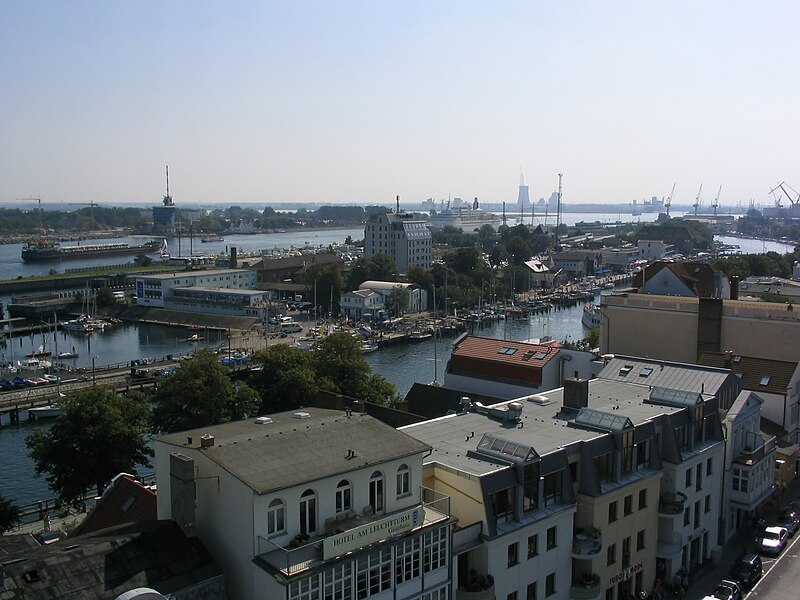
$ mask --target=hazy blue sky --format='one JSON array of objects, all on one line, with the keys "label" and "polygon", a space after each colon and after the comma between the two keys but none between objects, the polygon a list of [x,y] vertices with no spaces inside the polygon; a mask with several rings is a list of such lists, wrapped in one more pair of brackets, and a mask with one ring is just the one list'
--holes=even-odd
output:
[{"label": "hazy blue sky", "polygon": [[176,202],[391,202],[396,194],[409,201],[456,196],[492,201],[516,201],[520,164],[524,164],[533,199],[549,195],[564,173],[564,202],[613,202],[667,195],[677,181],[674,203],[691,203],[703,181],[703,203],[710,203],[722,183],[721,203],[769,203],[768,188],[784,179],[800,190],[800,41],[800,2],[751,1],[511,2],[362,1],[288,2],[61,1],[3,0],[0,10],[0,202],[34,194],[48,201],[157,202],[164,191],[164,164],[170,164],[171,191]]}]

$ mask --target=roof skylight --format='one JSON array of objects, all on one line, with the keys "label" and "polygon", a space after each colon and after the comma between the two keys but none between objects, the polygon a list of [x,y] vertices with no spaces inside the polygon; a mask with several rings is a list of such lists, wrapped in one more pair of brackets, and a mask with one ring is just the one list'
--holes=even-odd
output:
[{"label": "roof skylight", "polygon": [[575,423],[595,429],[616,432],[633,428],[633,424],[631,420],[623,415],[598,410],[585,407],[580,409],[575,419]]},{"label": "roof skylight", "polygon": [[679,407],[694,406],[702,403],[702,396],[699,392],[695,392],[659,387],[653,387],[650,393],[649,400],[654,403]]},{"label": "roof skylight", "polygon": [[512,460],[516,462],[526,462],[535,459],[539,457],[535,450],[530,446],[486,434],[483,435],[477,446],[477,451],[496,456],[508,460]]},{"label": "roof skylight", "polygon": [[503,347],[501,347],[498,351],[499,354],[512,355],[517,352],[517,348]]}]

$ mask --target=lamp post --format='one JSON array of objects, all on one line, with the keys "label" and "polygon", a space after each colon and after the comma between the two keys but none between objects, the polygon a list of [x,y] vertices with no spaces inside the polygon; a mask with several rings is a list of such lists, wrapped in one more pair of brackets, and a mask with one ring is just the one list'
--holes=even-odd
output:
[{"label": "lamp post", "polygon": [[94,386],[96,382],[95,363],[97,356],[92,355],[92,385]]}]

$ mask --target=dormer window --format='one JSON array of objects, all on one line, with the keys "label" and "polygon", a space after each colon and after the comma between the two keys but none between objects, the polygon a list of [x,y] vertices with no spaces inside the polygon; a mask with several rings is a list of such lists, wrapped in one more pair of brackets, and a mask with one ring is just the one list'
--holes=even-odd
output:
[{"label": "dormer window", "polygon": [[763,375],[760,381],[760,385],[765,386],[769,385],[771,379],[771,375]]}]

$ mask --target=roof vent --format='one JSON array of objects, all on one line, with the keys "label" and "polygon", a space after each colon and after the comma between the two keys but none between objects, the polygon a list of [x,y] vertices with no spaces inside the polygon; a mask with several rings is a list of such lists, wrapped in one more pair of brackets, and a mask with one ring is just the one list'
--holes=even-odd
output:
[{"label": "roof vent", "polygon": [[536,394],[525,397],[528,402],[532,402],[541,406],[545,406],[553,402],[549,398],[543,395]]},{"label": "roof vent", "polygon": [[269,424],[273,422],[273,420],[269,417],[263,416],[255,419],[255,423],[260,425]]},{"label": "roof vent", "polygon": [[306,419],[310,419],[311,417],[310,413],[306,412],[297,412],[293,413],[292,418],[300,420]]},{"label": "roof vent", "polygon": [[200,439],[200,445],[201,449],[209,448],[214,446],[215,440],[214,436],[209,434],[203,434]]}]

